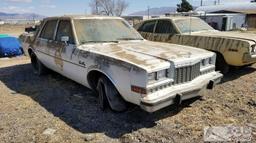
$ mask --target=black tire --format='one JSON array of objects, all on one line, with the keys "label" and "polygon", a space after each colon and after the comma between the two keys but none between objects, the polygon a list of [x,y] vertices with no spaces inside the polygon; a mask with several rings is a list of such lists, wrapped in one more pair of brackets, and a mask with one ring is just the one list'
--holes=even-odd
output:
[{"label": "black tire", "polygon": [[219,71],[223,74],[227,74],[229,71],[230,67],[226,62],[224,58],[221,54],[217,53],[216,62],[216,70]]},{"label": "black tire", "polygon": [[252,64],[247,65],[243,66],[243,68],[250,67],[254,65]]},{"label": "black tire", "polygon": [[106,109],[107,105],[109,105],[109,106],[113,111],[118,112],[122,112],[126,110],[127,108],[126,102],[123,99],[115,87],[111,82],[110,80],[103,76],[99,79],[97,86],[97,90],[99,97],[98,96],[98,101],[100,105],[99,105],[102,110]]},{"label": "black tire", "polygon": [[99,82],[98,81],[97,90],[98,96],[98,100],[99,106],[101,110],[105,110],[107,106],[107,102],[108,104],[105,91],[104,87],[105,88],[103,83]]},{"label": "black tire", "polygon": [[35,55],[32,51],[30,55],[31,61],[31,65],[32,63],[33,70],[35,74],[40,76],[46,74],[48,70],[38,59],[36,55]]}]

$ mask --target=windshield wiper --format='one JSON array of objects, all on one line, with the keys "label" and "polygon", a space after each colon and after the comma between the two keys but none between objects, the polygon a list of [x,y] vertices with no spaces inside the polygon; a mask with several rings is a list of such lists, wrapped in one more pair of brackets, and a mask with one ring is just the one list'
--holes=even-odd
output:
[{"label": "windshield wiper", "polygon": [[119,38],[116,40],[144,40],[141,38]]}]

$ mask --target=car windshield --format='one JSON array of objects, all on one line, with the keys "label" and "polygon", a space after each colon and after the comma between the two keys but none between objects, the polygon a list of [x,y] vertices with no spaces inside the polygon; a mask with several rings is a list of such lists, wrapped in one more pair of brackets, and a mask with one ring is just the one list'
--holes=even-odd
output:
[{"label": "car windshield", "polygon": [[183,19],[175,20],[174,22],[179,30],[180,30],[182,34],[183,33],[196,32],[200,31],[215,30],[212,27],[202,20],[200,19],[190,18],[192,19],[188,18],[187,19]]},{"label": "car windshield", "polygon": [[109,42],[117,42],[121,40],[143,40],[139,33],[126,22],[120,19],[77,19],[73,21],[75,26],[77,36],[80,43],[82,44],[89,43],[94,42],[92,43]]}]

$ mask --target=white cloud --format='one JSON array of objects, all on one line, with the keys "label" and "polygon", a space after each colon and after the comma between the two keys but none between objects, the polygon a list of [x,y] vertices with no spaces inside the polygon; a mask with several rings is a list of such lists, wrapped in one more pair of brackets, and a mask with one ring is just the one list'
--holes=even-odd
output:
[{"label": "white cloud", "polygon": [[32,12],[35,8],[32,6],[26,8],[22,8],[15,6],[6,6],[8,7],[4,7],[0,8],[1,13],[2,12],[11,13],[28,13]]},{"label": "white cloud", "polygon": [[7,2],[12,2],[25,3],[31,3],[33,1],[31,0],[4,0]]},{"label": "white cloud", "polygon": [[56,5],[46,4],[41,5],[42,8],[56,8]]}]

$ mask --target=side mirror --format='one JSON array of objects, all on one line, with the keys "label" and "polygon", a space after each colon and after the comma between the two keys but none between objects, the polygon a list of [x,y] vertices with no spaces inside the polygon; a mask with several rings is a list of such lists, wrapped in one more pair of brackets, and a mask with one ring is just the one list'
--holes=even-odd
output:
[{"label": "side mirror", "polygon": [[68,44],[69,40],[69,36],[62,36],[61,38],[61,42],[65,42],[63,43]]}]

